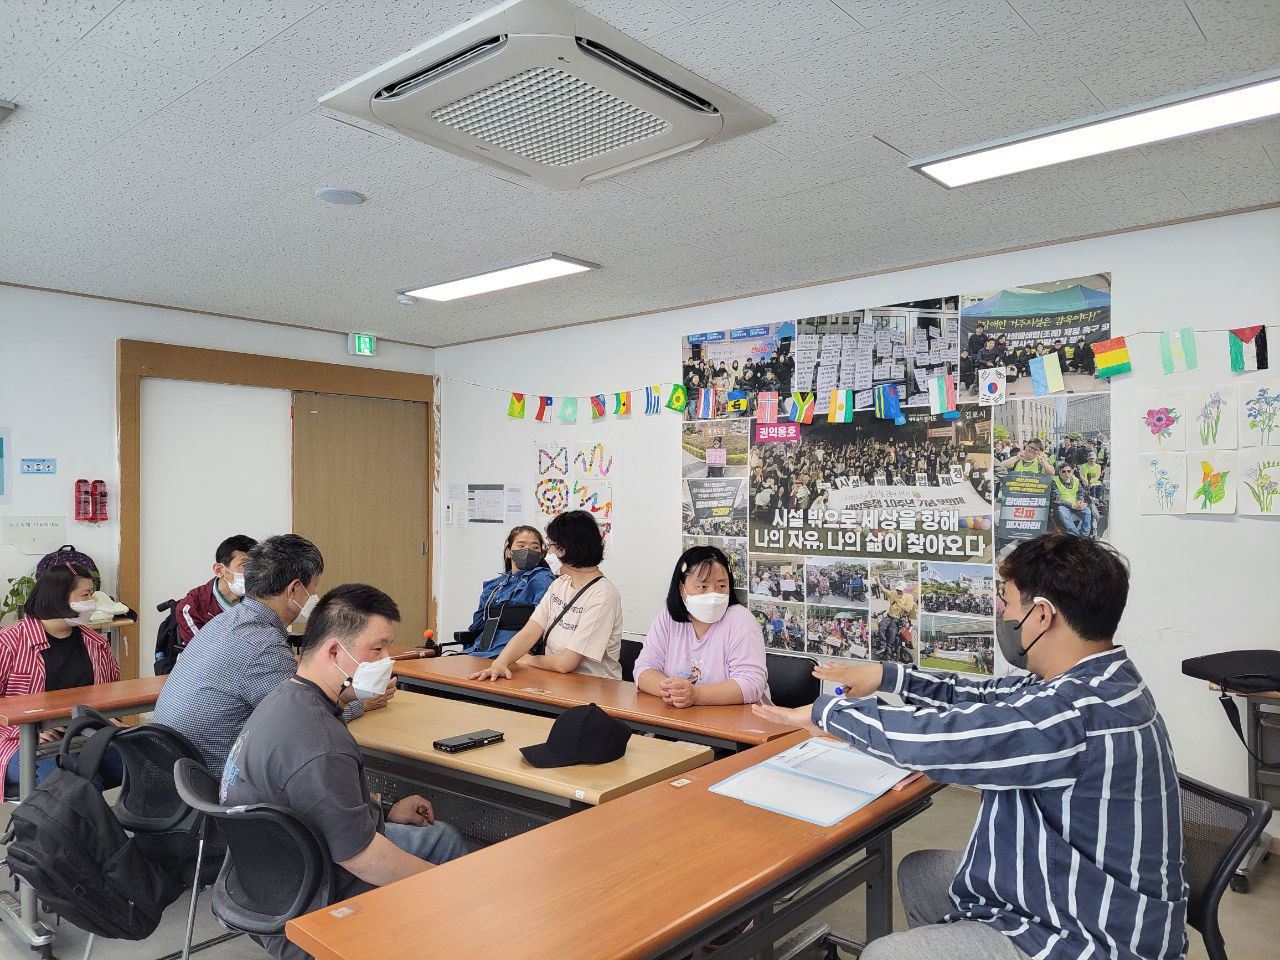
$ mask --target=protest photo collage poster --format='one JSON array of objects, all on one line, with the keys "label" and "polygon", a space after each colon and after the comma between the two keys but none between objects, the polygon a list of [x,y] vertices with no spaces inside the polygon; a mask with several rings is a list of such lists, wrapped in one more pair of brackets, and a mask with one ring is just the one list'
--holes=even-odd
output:
[{"label": "protest photo collage poster", "polygon": [[[984,361],[1000,358],[1016,369],[1022,349],[1040,352],[1073,335],[1075,342],[1109,337],[1109,281],[1093,277],[692,335],[683,341],[683,366],[691,404],[682,431],[682,545],[714,545],[729,556],[737,597],[758,618],[769,650],[827,659],[886,661],[987,676],[1006,672],[993,639],[997,610],[995,563],[1019,541],[1060,526],[1053,475],[1043,471],[1061,461],[1082,464],[1080,485],[1098,488],[1087,502],[1091,535],[1105,535],[1110,433],[1107,382],[1070,372],[1070,393],[982,404],[963,379],[977,380],[966,359],[970,337],[1000,331]],[[755,417],[759,392],[778,393],[777,420],[790,421],[792,391],[815,394],[813,423],[796,424],[798,435],[767,429]],[[927,378],[953,377],[960,405],[953,413],[930,413]],[[903,422],[876,418],[870,397],[875,388],[891,382],[899,395]],[[1047,453],[1035,472],[1014,462],[1023,455],[1019,437],[1037,437]],[[854,390],[853,413],[827,414],[832,391]],[[698,409],[699,390],[715,390],[711,409]],[[1104,307],[1096,293],[1062,293],[1082,285],[1107,292]]]}]

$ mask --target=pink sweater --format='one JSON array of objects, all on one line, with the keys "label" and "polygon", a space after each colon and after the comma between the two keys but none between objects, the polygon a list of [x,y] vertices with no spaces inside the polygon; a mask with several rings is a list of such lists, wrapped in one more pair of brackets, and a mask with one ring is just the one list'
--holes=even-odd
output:
[{"label": "pink sweater", "polygon": [[665,609],[653,620],[641,651],[634,665],[633,676],[637,678],[646,670],[655,670],[667,676],[697,674],[696,682],[703,685],[733,680],[742,688],[744,703],[769,702],[764,641],[760,625],[743,604],[729,606],[720,621],[711,625],[700,640],[696,638],[692,623],[676,623]]}]

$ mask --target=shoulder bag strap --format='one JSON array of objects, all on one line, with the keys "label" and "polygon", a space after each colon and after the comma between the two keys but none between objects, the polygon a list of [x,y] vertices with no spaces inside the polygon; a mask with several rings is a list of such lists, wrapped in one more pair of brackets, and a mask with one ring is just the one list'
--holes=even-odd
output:
[{"label": "shoulder bag strap", "polygon": [[534,650],[535,655],[542,655],[545,651],[546,641],[552,631],[579,598],[596,583],[605,578],[600,574],[585,585],[575,593],[547,627]]}]

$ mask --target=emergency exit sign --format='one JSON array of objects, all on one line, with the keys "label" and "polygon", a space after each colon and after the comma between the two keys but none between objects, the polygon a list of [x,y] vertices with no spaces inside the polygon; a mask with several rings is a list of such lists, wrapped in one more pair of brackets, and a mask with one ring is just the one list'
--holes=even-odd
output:
[{"label": "emergency exit sign", "polygon": [[377,338],[373,334],[351,333],[348,336],[348,351],[349,355],[372,357],[376,355]]}]

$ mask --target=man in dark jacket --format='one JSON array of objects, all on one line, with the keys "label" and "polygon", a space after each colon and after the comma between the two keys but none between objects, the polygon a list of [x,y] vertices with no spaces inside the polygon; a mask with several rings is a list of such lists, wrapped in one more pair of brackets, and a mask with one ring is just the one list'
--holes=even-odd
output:
[{"label": "man in dark jacket", "polygon": [[214,578],[190,590],[177,604],[176,611],[180,645],[185,647],[199,629],[215,617],[239,604],[244,594],[244,570],[245,558],[257,541],[245,535],[236,535],[223,540],[215,550]]}]

